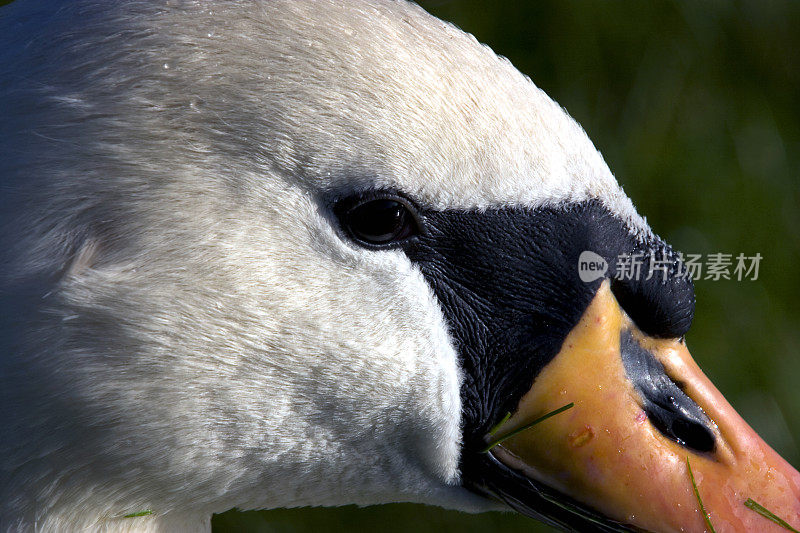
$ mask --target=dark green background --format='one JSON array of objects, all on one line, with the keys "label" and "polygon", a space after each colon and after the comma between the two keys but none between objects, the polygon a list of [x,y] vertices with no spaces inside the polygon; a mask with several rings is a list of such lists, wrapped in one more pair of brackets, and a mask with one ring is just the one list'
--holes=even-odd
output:
[{"label": "dark green background", "polygon": [[[692,353],[709,376],[758,432],[796,467],[800,462],[800,209],[800,3],[762,1],[664,2],[559,0],[491,2],[474,0],[421,2],[427,10],[462,27],[506,57],[563,106],[584,126],[622,185],[657,232],[686,253],[760,253],[763,257],[758,281],[697,281],[697,311],[688,341]],[[263,531],[362,530],[447,532],[548,531],[531,520],[509,514],[470,515],[416,505],[394,505],[369,508],[283,510],[257,513],[228,513],[214,518],[215,531],[232,531],[247,525]]]},{"label": "dark green background", "polygon": [[[568,110],[583,125],[630,196],[656,231],[684,253],[760,253],[763,257],[758,281],[696,281],[697,311],[687,342],[697,361],[745,418],[792,464],[800,466],[800,224],[800,2],[753,0],[745,2],[714,1],[656,2],[605,0],[492,1],[422,1],[422,7],[470,32],[511,61]],[[423,506],[398,504],[371,508],[309,509],[241,513],[231,512],[214,517],[214,530],[301,532],[326,530],[445,531],[549,531],[531,520],[506,513],[470,515]]]}]

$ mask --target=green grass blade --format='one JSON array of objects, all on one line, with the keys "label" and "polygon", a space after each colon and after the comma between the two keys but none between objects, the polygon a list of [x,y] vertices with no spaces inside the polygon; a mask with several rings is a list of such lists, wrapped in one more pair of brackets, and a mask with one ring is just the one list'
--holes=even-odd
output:
[{"label": "green grass blade", "polygon": [[511,417],[511,413],[507,412],[505,416],[496,424],[490,429],[489,434],[490,435],[494,435],[505,422]]},{"label": "green grass blade", "polygon": [[704,519],[711,533],[716,533],[712,523],[708,514],[706,511],[695,480],[693,474],[688,455],[686,461],[688,471],[694,492]]},{"label": "green grass blade", "polygon": [[485,453],[489,451],[494,447],[508,439],[546,420],[571,408],[574,407],[574,402],[570,402],[570,403],[552,411],[521,427],[489,443],[481,452]]},{"label": "green grass blade", "polygon": [[795,533],[800,533],[800,532],[782,519],[751,498],[749,498],[744,504],[745,506],[782,527]]},{"label": "green grass blade", "polygon": [[130,518],[146,516],[154,514],[152,510],[143,510],[145,511],[141,511],[128,514],[123,516],[123,518]]}]

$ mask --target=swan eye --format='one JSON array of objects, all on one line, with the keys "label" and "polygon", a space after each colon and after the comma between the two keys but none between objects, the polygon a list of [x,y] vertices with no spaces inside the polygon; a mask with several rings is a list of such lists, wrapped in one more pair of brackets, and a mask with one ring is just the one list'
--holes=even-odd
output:
[{"label": "swan eye", "polygon": [[392,244],[406,239],[418,233],[419,229],[415,215],[411,211],[410,206],[400,198],[377,198],[360,202],[346,210],[341,218],[343,226],[354,238],[364,244],[380,246]]}]

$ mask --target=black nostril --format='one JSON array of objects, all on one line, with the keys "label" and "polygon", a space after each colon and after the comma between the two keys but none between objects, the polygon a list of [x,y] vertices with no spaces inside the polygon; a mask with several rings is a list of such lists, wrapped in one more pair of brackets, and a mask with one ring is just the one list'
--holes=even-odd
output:
[{"label": "black nostril", "polygon": [[713,451],[715,442],[713,434],[705,427],[701,424],[690,420],[678,418],[673,420],[671,432],[679,443],[699,451]]},{"label": "black nostril", "polygon": [[712,423],[704,412],[666,373],[663,366],[649,351],[641,347],[630,331],[622,331],[620,346],[623,363],[627,375],[641,396],[643,409],[654,427],[667,437],[688,448],[701,452],[712,452],[715,446],[715,437],[711,429]]}]

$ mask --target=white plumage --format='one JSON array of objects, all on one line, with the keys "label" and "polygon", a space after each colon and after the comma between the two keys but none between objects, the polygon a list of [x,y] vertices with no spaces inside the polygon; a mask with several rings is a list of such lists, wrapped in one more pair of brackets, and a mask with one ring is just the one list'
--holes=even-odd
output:
[{"label": "white plumage", "polygon": [[[441,311],[420,273],[401,252],[375,252],[354,247],[342,237],[328,209],[336,196],[378,186],[400,189],[430,207],[535,206],[596,197],[642,232],[649,232],[578,124],[507,62],[465,34],[408,3],[391,1],[186,1],[109,3],[85,0],[64,5],[28,0],[6,5],[0,24],[0,130],[5,146],[0,158],[2,273],[0,400],[0,529],[37,526],[40,530],[145,528],[167,530],[208,528],[210,515],[224,510],[400,501],[425,502],[463,510],[483,510],[494,506],[458,486],[459,424],[459,369]],[[120,518],[145,508],[155,513],[143,518]]]}]

